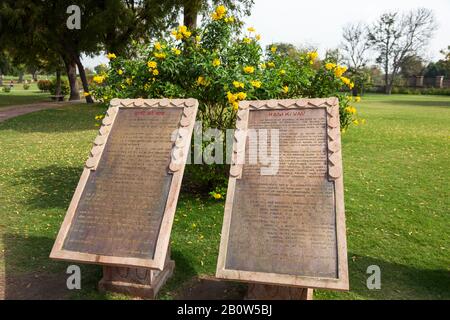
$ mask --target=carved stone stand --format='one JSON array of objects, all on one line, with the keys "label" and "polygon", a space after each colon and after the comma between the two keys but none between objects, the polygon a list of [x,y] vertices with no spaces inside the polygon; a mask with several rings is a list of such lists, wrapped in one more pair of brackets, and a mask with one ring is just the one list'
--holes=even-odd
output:
[{"label": "carved stone stand", "polygon": [[307,288],[300,288],[281,286],[261,284],[249,284],[247,292],[245,299],[248,300],[313,300],[313,289]]},{"label": "carved stone stand", "polygon": [[103,277],[98,285],[99,291],[103,292],[107,291],[126,294],[147,299],[155,299],[160,289],[171,276],[173,273],[175,266],[175,262],[170,259],[170,252],[168,252],[164,269],[161,271],[152,269],[104,266],[103,269]]}]

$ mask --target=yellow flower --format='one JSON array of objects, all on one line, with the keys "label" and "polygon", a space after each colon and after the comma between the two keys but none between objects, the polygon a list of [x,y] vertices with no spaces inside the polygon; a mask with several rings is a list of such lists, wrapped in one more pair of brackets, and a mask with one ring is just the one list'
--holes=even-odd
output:
[{"label": "yellow flower", "polygon": [[212,195],[214,198],[214,199],[218,200],[222,198],[222,195],[217,193],[213,193]]},{"label": "yellow flower", "polygon": [[246,37],[244,39],[243,37],[243,42],[247,44],[251,43],[251,39]]},{"label": "yellow flower", "polygon": [[275,63],[273,62],[268,62],[267,65],[268,67],[273,68],[275,67]]},{"label": "yellow flower", "polygon": [[366,123],[366,119],[362,119],[361,121],[361,125],[362,123],[363,125]]},{"label": "yellow flower", "polygon": [[349,106],[345,108],[345,110],[347,113],[356,114],[357,111],[355,110],[357,109],[352,106]]},{"label": "yellow flower", "polygon": [[343,77],[340,77],[341,81],[348,86],[350,85],[351,81],[349,78],[345,77],[341,76]]},{"label": "yellow flower", "polygon": [[255,38],[257,41],[261,40],[261,35],[259,34],[255,36]]},{"label": "yellow flower", "polygon": [[263,63],[259,66],[263,69],[266,69],[267,66],[266,63]]},{"label": "yellow flower", "polygon": [[359,121],[356,119],[352,121],[355,126],[358,126],[359,125]]},{"label": "yellow flower", "polygon": [[270,49],[272,53],[275,53],[277,51],[277,47],[276,46],[272,46]]},{"label": "yellow flower", "polygon": [[336,66],[334,72],[335,76],[338,77],[342,77],[343,74],[347,71],[347,67],[343,66]]},{"label": "yellow flower", "polygon": [[149,61],[147,64],[148,67],[153,69],[157,67],[157,62],[153,61]]},{"label": "yellow flower", "polygon": [[280,75],[285,75],[286,73],[287,72],[283,69],[282,68],[279,72]]},{"label": "yellow flower", "polygon": [[260,82],[262,81],[257,80],[253,80],[252,82],[251,80],[251,85],[256,88],[260,88],[262,83]]},{"label": "yellow flower", "polygon": [[161,53],[155,52],[154,55],[156,58],[162,59],[166,58],[166,54],[165,53]]},{"label": "yellow flower", "polygon": [[288,86],[284,86],[282,89],[283,93],[287,94],[289,91],[289,87]]},{"label": "yellow flower", "polygon": [[232,103],[236,102],[237,98],[237,95],[234,94],[229,91],[227,93],[227,98],[229,102],[229,103],[234,104]]},{"label": "yellow flower", "polygon": [[180,50],[176,48],[172,48],[172,52],[176,55],[180,55],[181,54],[181,50]]},{"label": "yellow flower", "polygon": [[131,85],[133,81],[132,78],[127,78],[126,81],[127,84],[130,85]]},{"label": "yellow flower", "polygon": [[240,92],[237,94],[237,98],[240,100],[245,100],[247,96],[248,95],[244,92]]},{"label": "yellow flower", "polygon": [[221,15],[222,15],[226,14],[227,10],[225,6],[221,5],[217,7],[215,11],[217,13]]},{"label": "yellow flower", "polygon": [[92,95],[88,92],[84,92],[83,95],[86,97]]},{"label": "yellow flower", "polygon": [[356,102],[357,103],[361,101],[361,97],[357,96],[354,98],[355,103]]},{"label": "yellow flower", "polygon": [[104,119],[104,115],[97,115],[96,117],[95,115],[95,120],[101,120],[103,117]]},{"label": "yellow flower", "polygon": [[197,42],[200,42],[201,40],[201,38],[198,34],[195,38]]},{"label": "yellow flower", "polygon": [[318,55],[317,51],[311,51],[313,52],[309,52],[308,51],[307,56],[309,60],[314,62],[317,59]]},{"label": "yellow flower", "polygon": [[247,30],[250,32],[256,32],[255,28],[251,27],[250,26]]},{"label": "yellow flower", "polygon": [[152,74],[156,76],[159,75],[159,71],[156,69],[154,70],[153,70]]},{"label": "yellow flower", "polygon": [[340,77],[341,81],[351,89],[353,89],[354,85],[353,81],[352,83],[351,80],[348,78],[344,77]]},{"label": "yellow flower", "polygon": [[325,67],[327,70],[331,70],[335,68],[336,68],[336,64],[332,63],[327,63],[326,62]]},{"label": "yellow flower", "polygon": [[227,18],[226,17],[225,22],[230,23],[234,23],[235,20],[233,16],[231,16]]},{"label": "yellow flower", "polygon": [[94,76],[93,79],[94,82],[98,84],[102,84],[105,79],[105,76]]},{"label": "yellow flower", "polygon": [[[189,31],[188,31],[187,27],[183,25],[181,25],[176,29],[172,30],[171,34],[178,40],[182,40],[184,38],[188,38],[193,34]],[[164,46],[163,47],[164,49]]]},{"label": "yellow flower", "polygon": [[208,84],[207,80],[202,76],[199,76],[197,80],[197,83],[198,85],[207,86]]},{"label": "yellow flower", "polygon": [[244,83],[237,81],[233,81],[233,86],[236,88],[244,88],[245,84],[244,86]]},{"label": "yellow flower", "polygon": [[254,69],[255,71],[254,67],[250,66],[247,66],[243,68],[243,71],[248,74],[250,74],[254,73]]},{"label": "yellow flower", "polygon": [[123,71],[124,70],[121,69],[117,70],[117,73],[120,75],[124,74],[123,73]]},{"label": "yellow flower", "polygon": [[113,60],[117,58],[117,56],[113,53],[109,53],[108,52],[107,57],[109,60]]},{"label": "yellow flower", "polygon": [[221,63],[220,59],[214,59],[212,63],[214,67],[220,66],[221,64]]},{"label": "yellow flower", "polygon": [[227,11],[226,7],[222,5],[221,5],[216,8],[214,13],[212,15],[212,19],[215,20],[221,20],[225,15]]},{"label": "yellow flower", "polygon": [[234,103],[233,101],[232,105],[231,103],[233,110],[237,111],[239,108],[239,103],[235,101]]},{"label": "yellow flower", "polygon": [[154,46],[156,50],[160,51],[161,49],[162,51],[162,47],[160,43],[160,42],[156,42]]}]

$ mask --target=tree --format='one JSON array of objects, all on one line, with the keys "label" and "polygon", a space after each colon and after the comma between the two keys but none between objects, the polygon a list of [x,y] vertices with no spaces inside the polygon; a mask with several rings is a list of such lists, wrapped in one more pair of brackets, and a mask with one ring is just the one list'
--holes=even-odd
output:
[{"label": "tree", "polygon": [[368,39],[372,49],[376,51],[378,55],[376,62],[382,66],[384,72],[385,94],[391,94],[394,82],[401,68],[401,65],[407,57],[414,55],[419,55],[429,42],[432,37],[435,26],[435,21],[432,10],[420,8],[401,15],[397,12],[383,14],[368,30]]},{"label": "tree", "polygon": [[369,45],[367,37],[366,26],[361,23],[356,24],[349,24],[343,28],[343,40],[341,44],[341,48],[343,53],[343,58],[348,67],[352,70],[357,71],[366,66],[368,61],[367,53],[369,48]]},{"label": "tree", "polygon": [[[70,100],[79,100],[77,81],[77,68],[82,82],[84,91],[89,93],[89,88],[83,64],[81,62],[81,54],[92,55],[99,54],[102,50],[126,54],[127,48],[132,41],[145,42],[162,30],[166,30],[176,20],[178,0],[167,1],[149,0],[111,0],[107,1],[89,0],[78,0],[77,4],[81,10],[81,29],[70,29],[65,25],[69,16],[66,12],[68,7],[74,3],[70,0],[53,1],[49,0],[36,1],[16,0],[3,0],[0,15],[3,27],[0,33],[0,39],[5,47],[13,49],[16,57],[25,58],[47,53],[59,55],[64,63],[70,86]],[[88,96],[86,102],[92,102],[92,98]]]},{"label": "tree", "polygon": [[267,52],[271,50],[272,47],[276,47],[276,52],[281,55],[286,56],[290,56],[292,57],[299,54],[299,52],[298,48],[294,45],[290,43],[283,43],[279,42],[281,43],[274,43],[270,45],[266,46],[266,48],[265,48]]},{"label": "tree", "polygon": [[370,73],[366,66],[368,62],[367,54],[369,47],[366,29],[365,25],[361,23],[349,24],[343,28],[343,40],[340,46],[342,50],[344,63],[349,67],[348,72],[356,85],[353,89],[353,95],[363,94],[366,85],[370,79]]},{"label": "tree", "polygon": [[3,74],[7,74],[11,67],[11,62],[7,52],[4,50],[0,49],[0,86],[4,85],[3,84]]},{"label": "tree", "polygon": [[183,9],[183,21],[184,25],[191,29],[195,29],[197,26],[198,15],[202,13],[206,13],[211,11],[211,8],[216,6],[220,4],[225,6],[231,11],[238,16],[250,14],[250,10],[255,0],[214,0],[210,1],[206,0],[179,0],[181,5]]},{"label": "tree", "polygon": [[405,78],[421,75],[423,74],[425,67],[423,60],[421,57],[414,55],[410,55],[412,56],[407,56],[400,64],[400,75],[404,77]]},{"label": "tree", "polygon": [[331,62],[337,64],[341,64],[346,61],[345,60],[344,56],[342,54],[340,49],[338,48],[334,49],[328,49],[326,52],[325,57],[325,61]]},{"label": "tree", "polygon": [[443,54],[444,58],[437,61],[438,62],[433,62],[429,63],[424,72],[425,77],[430,77],[443,76],[447,78],[450,77],[450,46],[445,50],[441,50],[441,54]]}]

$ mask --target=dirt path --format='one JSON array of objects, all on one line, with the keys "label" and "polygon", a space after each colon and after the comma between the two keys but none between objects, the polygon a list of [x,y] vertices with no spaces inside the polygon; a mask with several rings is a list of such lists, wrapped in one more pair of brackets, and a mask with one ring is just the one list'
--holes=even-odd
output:
[{"label": "dirt path", "polygon": [[0,123],[6,120],[22,115],[42,110],[47,109],[59,108],[59,107],[76,103],[80,103],[83,101],[79,101],[63,102],[42,102],[30,104],[20,105],[16,105],[5,107],[0,107]]}]

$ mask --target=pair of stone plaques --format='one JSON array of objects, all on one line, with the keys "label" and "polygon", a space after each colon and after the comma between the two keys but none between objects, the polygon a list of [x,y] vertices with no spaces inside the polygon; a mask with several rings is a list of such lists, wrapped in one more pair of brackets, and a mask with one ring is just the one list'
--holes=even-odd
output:
[{"label": "pair of stone plaques", "polygon": [[[321,288],[348,290],[347,262],[338,99],[332,98],[294,100],[241,102],[237,117],[233,154],[216,277],[231,280],[298,287]],[[100,129],[50,256],[55,259],[97,264],[114,267],[144,268],[162,271],[167,263],[170,235],[185,164],[190,151],[191,141],[198,105],[195,99],[173,100],[113,99]],[[247,134],[250,129],[276,130],[279,134],[278,164],[276,173],[262,175],[264,164],[240,162],[239,157],[248,157],[253,151]]]}]

